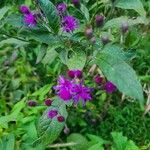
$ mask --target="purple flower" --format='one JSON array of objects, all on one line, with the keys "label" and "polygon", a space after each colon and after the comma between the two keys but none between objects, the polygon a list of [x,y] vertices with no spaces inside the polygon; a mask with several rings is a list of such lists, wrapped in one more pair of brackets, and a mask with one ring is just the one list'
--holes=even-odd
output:
[{"label": "purple flower", "polygon": [[50,112],[49,110],[47,114],[48,118],[50,118],[51,119],[55,117],[55,115],[56,117],[58,113],[57,110],[50,110]]},{"label": "purple flower", "polygon": [[22,5],[23,6],[19,6],[21,7],[19,8],[22,13],[25,14],[29,14],[30,12],[30,10],[28,6]]},{"label": "purple flower", "polygon": [[107,93],[111,93],[115,91],[116,91],[117,88],[116,87],[112,82],[109,81],[105,83],[104,88]]},{"label": "purple flower", "polygon": [[58,96],[65,101],[67,101],[71,99],[72,97],[72,91],[73,85],[72,81],[68,80],[61,76],[60,76],[58,80],[58,85],[53,88],[58,92]]},{"label": "purple flower", "polygon": [[71,32],[75,30],[77,27],[78,29],[78,20],[72,16],[66,16],[64,17],[63,18],[62,22],[63,30],[66,32]]},{"label": "purple flower", "polygon": [[81,78],[82,78],[82,71],[80,70],[69,70],[67,73],[70,78],[76,78],[74,77]]},{"label": "purple flower", "polygon": [[87,101],[92,99],[91,94],[91,88],[87,87],[86,87],[81,83],[79,84],[74,85],[74,88],[72,90],[74,94],[73,99],[75,104],[76,104],[80,101],[78,100],[82,100],[84,106],[86,102]]},{"label": "purple flower", "polygon": [[67,8],[67,5],[65,3],[61,3],[57,5],[57,9],[60,14],[61,12],[61,14],[65,12]]},{"label": "purple flower", "polygon": [[36,23],[36,16],[35,18],[34,14],[30,13],[28,15],[27,13],[24,17],[24,23],[29,26],[32,27],[36,26],[37,21]]}]

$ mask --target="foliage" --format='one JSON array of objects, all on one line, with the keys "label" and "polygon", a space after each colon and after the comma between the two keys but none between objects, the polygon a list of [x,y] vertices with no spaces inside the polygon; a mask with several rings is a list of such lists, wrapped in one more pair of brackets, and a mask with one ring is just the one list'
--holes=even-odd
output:
[{"label": "foliage", "polygon": [[[145,150],[150,148],[149,125],[149,113],[142,117],[145,103],[149,104],[149,85],[150,81],[149,70],[149,45],[150,36],[149,32],[150,2],[145,0],[109,0],[105,1],[81,0],[79,6],[70,1],[64,0],[68,8],[61,14],[58,10],[58,5],[63,1],[49,0],[22,0],[16,1],[2,0],[0,3],[0,67],[0,87],[1,91],[0,98],[1,103],[0,108],[0,136],[1,140],[0,145],[0,149],[5,150],[20,150],[32,149],[41,150],[54,148],[59,149],[68,149],[64,147],[74,150],[86,150],[108,149],[117,150]],[[61,75],[65,75],[68,69],[82,72],[82,77],[77,77],[76,74],[74,79],[65,79],[72,82],[76,85],[80,84],[92,93],[92,101],[80,98],[85,105],[84,107],[79,101],[76,105],[74,98],[75,93],[73,93],[70,101],[68,102],[62,99],[58,90],[55,89],[56,82],[56,78]],[[31,17],[29,25],[24,21],[29,14],[24,14],[20,12],[19,7],[23,4],[29,6],[31,12],[37,21],[33,26]],[[110,80],[117,90],[115,93],[110,93],[105,89],[105,85]],[[75,19],[70,24],[75,26],[67,31],[68,27],[68,22],[64,22],[64,16],[71,16]],[[62,118],[59,122],[58,116],[51,118],[48,117],[48,112],[55,109]],[[104,80],[99,84],[95,83],[95,78],[98,74]],[[48,106],[44,102],[48,99],[52,99],[52,104]],[[29,106],[29,101],[35,101],[36,106]],[[102,22],[98,22],[97,16],[102,17]],[[52,144],[57,141],[61,144]]]}]

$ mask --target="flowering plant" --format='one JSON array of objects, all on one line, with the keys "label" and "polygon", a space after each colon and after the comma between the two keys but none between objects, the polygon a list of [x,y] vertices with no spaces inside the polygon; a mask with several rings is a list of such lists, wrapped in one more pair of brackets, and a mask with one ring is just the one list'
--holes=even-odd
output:
[{"label": "flowering plant", "polygon": [[[20,29],[19,35],[25,39],[29,43],[33,41],[38,41],[41,45],[41,49],[51,49],[48,52],[48,60],[59,58],[62,63],[68,67],[67,77],[61,76],[58,77],[58,84],[52,86],[55,93],[54,97],[45,101],[47,108],[39,120],[38,127],[39,138],[33,143],[33,147],[42,144],[45,146],[53,142],[57,138],[64,126],[68,115],[66,107],[74,106],[75,107],[82,102],[83,107],[89,102],[93,101],[94,90],[100,90],[110,94],[118,90],[118,91],[139,101],[142,106],[143,102],[143,96],[142,87],[133,69],[129,66],[128,62],[132,60],[130,53],[126,51],[125,43],[127,36],[130,31],[130,28],[134,28],[134,25],[141,23],[146,25],[147,23],[144,7],[140,5],[140,10],[135,8],[135,11],[141,15],[141,16],[134,19],[127,17],[112,18],[111,12],[106,18],[97,8],[96,13],[92,9],[88,11],[88,2],[83,3],[78,0],[73,0],[72,3],[53,3],[48,0],[35,0],[36,11],[31,11],[30,8],[24,5],[20,6],[20,14],[14,22],[13,15],[8,18],[8,23]],[[122,3],[124,1],[120,0],[114,4],[112,1],[108,1],[108,6],[124,9]],[[86,76],[92,76],[96,86],[95,88],[87,85],[86,81]],[[40,63],[45,55],[47,55],[47,50],[41,50],[38,55],[37,62],[35,63]],[[37,104],[33,101],[29,101],[28,106],[36,106]],[[115,38],[116,32],[119,36],[119,39]],[[132,9],[129,5],[126,9]],[[114,26],[115,30],[111,30]]]}]

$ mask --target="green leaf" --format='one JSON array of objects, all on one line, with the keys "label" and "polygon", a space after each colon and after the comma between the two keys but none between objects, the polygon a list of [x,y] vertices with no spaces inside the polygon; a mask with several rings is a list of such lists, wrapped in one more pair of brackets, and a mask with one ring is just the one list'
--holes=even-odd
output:
[{"label": "green leaf", "polygon": [[57,12],[57,10],[53,3],[51,1],[47,0],[38,0],[38,2],[42,10],[47,18],[52,29],[54,29],[54,31],[58,32],[60,25],[60,20],[59,16]]},{"label": "green leaf", "polygon": [[134,70],[126,63],[121,59],[120,59],[117,57],[113,56],[113,55],[108,53],[102,52],[97,55],[95,62],[100,68],[104,74],[107,78],[109,80],[113,82],[117,87],[120,91],[127,95],[137,99],[139,100],[142,105],[143,102],[143,96],[142,87],[139,81],[138,80]]},{"label": "green leaf", "polygon": [[13,14],[9,15],[6,19],[7,23],[15,27],[19,28],[23,26],[24,26],[23,20],[23,16],[15,14]]},{"label": "green leaf", "polygon": [[89,134],[87,134],[87,137],[93,142],[99,143],[100,144],[101,142],[101,145],[105,144],[107,142],[100,137],[95,135]]},{"label": "green leaf", "polygon": [[8,11],[10,8],[11,7],[6,7],[8,6],[1,8],[0,11],[0,21]]},{"label": "green leaf", "polygon": [[100,144],[102,143],[98,143],[96,144],[95,144],[89,148],[87,149],[90,150],[104,150],[104,147]]},{"label": "green leaf", "polygon": [[24,99],[15,104],[11,112],[11,114],[4,116],[0,117],[0,127],[4,128],[8,128],[8,123],[11,121],[17,121],[17,118],[20,112],[25,106],[25,104]]},{"label": "green leaf", "polygon": [[139,149],[135,144],[133,141],[127,139],[127,137],[123,136],[122,133],[116,132],[112,132],[111,134],[113,138],[113,143],[114,141],[112,148],[112,150],[139,150]]},{"label": "green leaf", "polygon": [[68,59],[67,65],[70,70],[77,69],[83,70],[82,69],[84,68],[86,61],[86,56],[84,52],[83,51],[79,51],[75,53],[74,53],[71,58]]},{"label": "green leaf", "polygon": [[0,11],[0,21],[8,11],[10,8],[11,7],[6,7],[8,6],[1,8]]},{"label": "green leaf", "polygon": [[115,4],[115,6],[123,9],[132,9],[139,13],[140,15],[145,17],[146,15],[146,11],[144,9],[142,2],[139,0],[117,0]]},{"label": "green leaf", "polygon": [[58,137],[64,127],[65,123],[66,122],[59,122],[57,121],[57,117],[53,118],[54,119],[49,119],[47,116],[48,111],[53,110],[54,110],[54,109],[58,111],[59,115],[62,115],[65,119],[65,120],[67,119],[67,115],[68,115],[66,110],[66,106],[63,102],[63,101],[57,98],[53,101],[53,105],[48,108],[47,109],[43,114],[41,118],[39,119],[38,128],[38,133],[39,137],[33,144],[33,146],[36,146],[41,144],[46,146],[47,145],[53,143],[53,141],[55,141]]},{"label": "green leaf", "polygon": [[15,139],[14,134],[9,134],[4,136],[3,136],[0,142],[0,150],[15,150]]},{"label": "green leaf", "polygon": [[80,134],[76,133],[73,133],[67,137],[67,142],[73,142],[77,144],[71,147],[72,148],[76,150],[85,150],[87,148],[88,142],[86,138]]},{"label": "green leaf", "polygon": [[58,53],[56,52],[54,48],[49,47],[44,58],[43,58],[42,62],[44,65],[49,64],[50,64],[55,60],[58,55]]},{"label": "green leaf", "polygon": [[102,51],[102,52],[110,54],[114,56],[115,57],[117,57],[125,61],[128,61],[129,59],[127,55],[128,53],[123,51],[123,49],[119,46],[117,45],[107,44]]},{"label": "green leaf", "polygon": [[41,45],[40,48],[38,48],[39,51],[37,56],[36,63],[37,64],[41,62],[43,58],[46,53],[46,48],[48,48],[44,45]]},{"label": "green leaf", "polygon": [[6,44],[10,44],[14,45],[18,47],[20,47],[24,46],[28,44],[28,42],[27,42],[13,38],[9,38],[0,42],[0,47]]},{"label": "green leaf", "polygon": [[87,21],[89,21],[90,18],[88,9],[87,8],[85,5],[81,4],[81,8],[80,6],[81,11],[84,15]]},{"label": "green leaf", "polygon": [[150,21],[146,18],[144,17],[138,17],[134,19],[131,19],[126,16],[120,16],[122,17],[114,18],[106,22],[103,28],[105,29],[114,28],[120,28],[121,27],[123,23],[127,22],[129,26],[131,26],[141,24],[145,24],[145,25],[149,24]]}]

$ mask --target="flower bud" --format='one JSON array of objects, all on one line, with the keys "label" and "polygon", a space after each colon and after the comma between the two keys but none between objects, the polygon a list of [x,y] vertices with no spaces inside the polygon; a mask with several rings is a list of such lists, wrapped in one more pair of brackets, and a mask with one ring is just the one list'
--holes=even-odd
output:
[{"label": "flower bud", "polygon": [[104,22],[104,16],[100,15],[97,15],[95,18],[96,26],[99,27],[103,26]]},{"label": "flower bud", "polygon": [[49,110],[47,114],[48,118],[52,119],[56,116],[57,116],[58,113],[57,110],[50,110],[50,112]]},{"label": "flower bud", "polygon": [[69,134],[70,133],[70,129],[66,126],[65,125],[64,132],[65,134]]},{"label": "flower bud", "polygon": [[109,82],[106,82],[104,86],[104,90],[108,93],[114,93],[112,92],[116,91],[117,88],[116,87],[112,82],[108,81]]},{"label": "flower bud", "polygon": [[52,102],[52,100],[50,99],[46,99],[45,102],[46,107],[47,106],[51,106]]},{"label": "flower bud", "polygon": [[121,29],[122,33],[126,33],[128,30],[129,26],[127,22],[123,22],[125,23],[122,23]]},{"label": "flower bud", "polygon": [[19,6],[21,7],[19,8],[22,13],[25,14],[29,14],[30,12],[30,10],[28,6],[22,5],[23,6]]},{"label": "flower bud", "polygon": [[110,42],[110,41],[107,35],[103,36],[101,38],[102,43],[105,45]]},{"label": "flower bud", "polygon": [[101,84],[103,80],[103,79],[100,75],[96,75],[94,78],[95,83],[97,84]]},{"label": "flower bud", "polygon": [[80,0],[72,0],[73,5],[78,8],[79,6],[80,8]]},{"label": "flower bud", "polygon": [[58,122],[64,122],[65,120],[66,119],[62,116],[58,116],[57,118]]},{"label": "flower bud", "polygon": [[96,43],[96,38],[94,37],[93,36],[90,40],[91,43],[94,44]]},{"label": "flower bud", "polygon": [[75,72],[75,76],[78,78],[82,78],[82,71],[80,70],[76,70]]},{"label": "flower bud", "polygon": [[91,28],[86,28],[85,31],[85,36],[90,39],[91,37],[92,39],[93,33],[93,29]]},{"label": "flower bud", "polygon": [[75,76],[75,71],[73,70],[69,70],[67,73],[70,78],[74,78]]},{"label": "flower bud", "polygon": [[32,100],[30,100],[27,102],[28,106],[33,107],[37,106],[37,102]]}]

